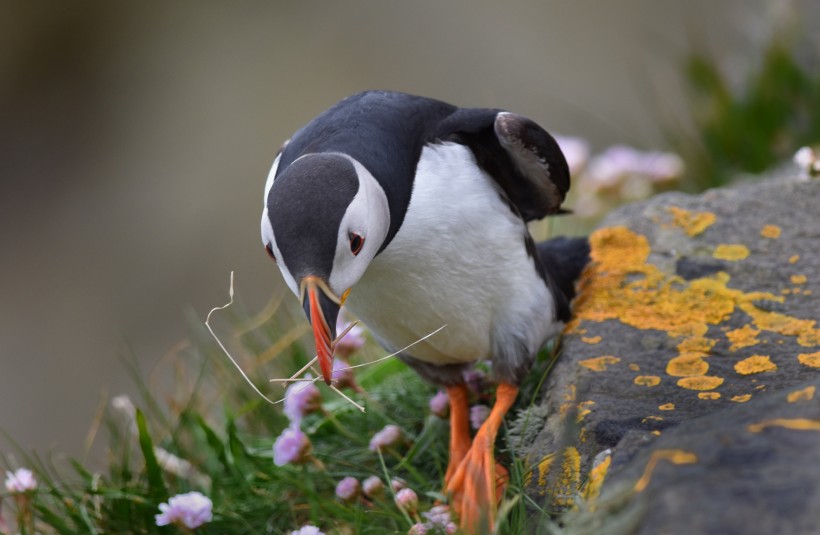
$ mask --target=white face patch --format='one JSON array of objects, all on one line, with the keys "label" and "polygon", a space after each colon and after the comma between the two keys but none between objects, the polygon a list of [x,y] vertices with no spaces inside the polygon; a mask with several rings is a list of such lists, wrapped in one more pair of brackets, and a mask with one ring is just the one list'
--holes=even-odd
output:
[{"label": "white face patch", "polygon": [[[363,165],[351,157],[344,155],[353,164],[359,179],[359,190],[346,211],[339,228],[336,251],[329,281],[330,288],[339,296],[357,283],[379,250],[386,236],[390,226],[390,216],[387,198],[380,184]],[[364,243],[357,255],[352,254],[350,238],[352,233],[360,236],[364,239]]]},{"label": "white face patch", "polygon": [[[285,281],[288,286],[293,293],[298,296],[299,292],[298,285],[282,260],[282,256],[277,246],[267,207],[267,200],[277,172],[281,158],[281,152],[277,156],[267,177],[264,191],[263,204],[263,211],[261,221],[261,236],[264,247],[270,246]],[[283,147],[287,145],[287,141]]]},{"label": "white face patch", "polygon": [[[353,164],[359,183],[359,190],[348,207],[340,223],[333,263],[328,283],[329,287],[338,297],[358,282],[384,241],[390,226],[390,216],[387,198],[381,186],[367,169],[358,161],[347,155],[339,153]],[[268,210],[267,201],[280,162],[280,155],[274,162],[265,185],[265,202],[261,223],[261,232],[263,245],[270,246],[285,281],[288,286],[295,295],[299,295],[299,285],[289,270],[277,245]],[[363,238],[364,242],[359,253],[355,256],[351,250],[350,237],[351,232]]]}]

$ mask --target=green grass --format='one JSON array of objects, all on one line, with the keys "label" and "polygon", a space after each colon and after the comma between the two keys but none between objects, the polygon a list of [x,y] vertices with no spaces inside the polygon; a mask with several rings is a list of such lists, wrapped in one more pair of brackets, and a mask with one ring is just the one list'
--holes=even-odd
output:
[{"label": "green grass", "polygon": [[[427,401],[436,391],[395,358],[356,370],[357,380],[366,393],[346,392],[366,408],[365,414],[322,385],[323,411],[306,416],[301,427],[310,436],[315,462],[277,467],[272,460],[272,443],[288,423],[279,406],[272,406],[254,394],[196,320],[192,341],[163,360],[163,365],[146,379],[134,370],[134,378],[142,395],[133,420],[111,409],[105,417],[109,444],[104,470],[96,471],[75,460],[58,466],[34,454],[17,450],[15,463],[8,456],[3,464],[10,470],[24,465],[34,470],[41,486],[26,502],[34,514],[20,526],[21,533],[32,533],[32,520],[38,533],[82,534],[97,533],[177,533],[179,528],[154,525],[159,504],[176,494],[198,489],[214,501],[214,519],[195,531],[204,534],[288,533],[310,522],[327,533],[356,534],[406,533],[413,522],[395,506],[389,485],[381,498],[361,500],[347,505],[333,495],[338,481],[348,475],[362,480],[370,476],[403,478],[419,495],[421,512],[442,500],[443,475],[447,466],[448,422],[430,414]],[[284,377],[307,361],[308,352],[299,340],[286,345],[279,354],[262,366],[253,362],[276,342],[305,327],[298,310],[279,306],[274,319],[263,323],[246,317],[239,303],[215,322],[223,340],[261,390],[276,398],[282,396],[281,386],[268,384],[269,377]],[[510,469],[511,478],[496,533],[526,533],[549,517],[523,490],[529,468],[502,435],[497,445],[497,458]],[[511,414],[536,402],[552,360],[547,351],[539,359]],[[385,451],[382,457],[368,450],[369,438],[388,423],[400,426],[408,442]],[[164,468],[159,457],[171,454],[190,464],[174,471]],[[371,344],[352,360],[363,363],[384,353]],[[8,522],[15,516],[14,498],[5,494],[3,513]]]}]

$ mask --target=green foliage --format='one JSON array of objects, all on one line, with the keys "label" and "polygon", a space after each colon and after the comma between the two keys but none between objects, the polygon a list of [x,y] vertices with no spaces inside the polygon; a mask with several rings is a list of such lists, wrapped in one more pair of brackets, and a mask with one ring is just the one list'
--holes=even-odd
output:
[{"label": "green foliage", "polygon": [[774,38],[765,51],[758,66],[749,75],[740,92],[733,92],[726,77],[718,68],[714,60],[703,54],[694,53],[685,62],[685,74],[689,83],[694,134],[688,136],[677,133],[672,135],[672,142],[686,159],[689,177],[698,189],[717,186],[727,183],[740,174],[756,174],[761,173],[790,158],[798,148],[820,140],[820,72],[817,68],[818,58],[812,57],[808,68],[797,60],[794,52],[782,35]]},{"label": "green foliage", "polygon": [[[429,414],[428,401],[434,390],[397,359],[390,359],[356,370],[363,393],[347,392],[367,410],[363,413],[328,389],[322,387],[322,411],[305,416],[300,427],[311,437],[313,460],[302,465],[274,466],[272,446],[277,436],[289,423],[278,407],[273,407],[253,395],[205,333],[197,325],[193,343],[169,359],[171,393],[161,394],[159,385],[135,376],[143,398],[140,409],[110,411],[106,419],[110,437],[109,459],[104,474],[71,460],[69,473],[21,451],[17,463],[3,462],[7,467],[30,466],[36,473],[40,488],[27,499],[33,513],[19,531],[71,535],[95,533],[141,534],[182,532],[177,527],[156,527],[158,506],[173,495],[198,490],[213,500],[213,520],[194,531],[203,534],[285,534],[310,522],[327,533],[358,534],[406,533],[414,521],[396,507],[389,484],[380,498],[362,498],[353,503],[344,503],[334,495],[337,482],[348,475],[363,480],[370,476],[401,478],[418,493],[422,512],[441,499],[448,452],[448,422]],[[302,326],[303,319],[280,309],[279,320],[251,330],[244,326],[258,322],[235,317],[229,344],[251,377],[259,377],[259,386],[275,397],[282,387],[266,385],[268,375],[280,376],[301,366],[306,353],[297,338],[263,368],[252,365],[253,357]],[[496,533],[521,533],[544,518],[533,518],[534,504],[523,490],[530,469],[502,437],[498,445],[498,460],[510,468],[511,479]],[[399,425],[407,442],[377,454],[367,449],[370,438],[387,424]],[[532,404],[553,360],[545,354],[540,357],[531,378],[523,386],[518,409]],[[380,349],[365,347],[359,363],[381,355]],[[10,508],[2,509],[8,519]]]}]

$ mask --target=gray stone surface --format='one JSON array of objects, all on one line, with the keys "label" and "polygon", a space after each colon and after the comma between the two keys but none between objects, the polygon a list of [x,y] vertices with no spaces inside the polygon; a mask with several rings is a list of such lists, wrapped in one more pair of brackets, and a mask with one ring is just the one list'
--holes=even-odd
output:
[{"label": "gray stone surface", "polygon": [[[710,191],[696,197],[673,192],[615,211],[591,237],[594,261],[584,275],[574,323],[568,327],[560,357],[547,381],[546,395],[534,412],[547,415],[537,432],[526,433],[533,440],[521,450],[535,467],[529,491],[537,499],[562,508],[586,495],[582,511],[566,518],[575,531],[607,532],[595,523],[608,518],[609,531],[620,533],[811,533],[820,531],[820,391],[820,305],[820,182],[776,179]],[[595,457],[602,461],[611,449],[610,459],[592,473]]]}]

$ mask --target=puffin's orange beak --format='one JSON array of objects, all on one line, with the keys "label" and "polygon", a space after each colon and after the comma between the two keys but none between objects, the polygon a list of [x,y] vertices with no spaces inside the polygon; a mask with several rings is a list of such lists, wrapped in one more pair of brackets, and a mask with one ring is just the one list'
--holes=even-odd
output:
[{"label": "puffin's orange beak", "polygon": [[333,341],[336,335],[336,323],[340,307],[340,301],[327,286],[324,280],[313,276],[309,276],[302,279],[301,290],[302,305],[311,324],[319,363],[325,383],[330,385],[332,376],[333,352]]}]

